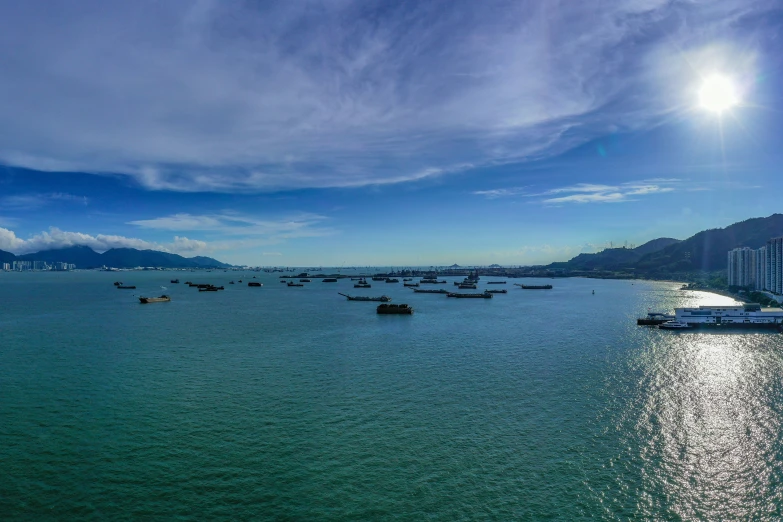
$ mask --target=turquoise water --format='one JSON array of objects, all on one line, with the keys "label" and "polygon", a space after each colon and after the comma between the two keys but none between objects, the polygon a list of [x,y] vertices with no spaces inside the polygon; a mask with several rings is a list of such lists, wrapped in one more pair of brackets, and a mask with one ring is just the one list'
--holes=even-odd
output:
[{"label": "turquoise water", "polygon": [[[230,279],[251,277],[228,273],[76,273],[0,274],[0,520],[83,519],[479,520],[773,520],[781,518],[783,377],[783,338],[780,334],[668,332],[634,325],[636,316],[677,306],[731,302],[725,297],[679,290],[679,284],[575,279],[555,280],[552,291],[524,291],[507,284],[508,293],[489,300],[454,300],[441,295],[414,294],[400,285],[374,282],[372,290],[354,290],[350,281],[328,284],[315,280],[303,288],[285,288],[274,275],[258,274],[264,288],[227,284]],[[377,316],[374,303],[348,302],[336,293],[387,294],[416,308],[414,316]],[[224,292],[208,293],[168,282],[172,277],[227,285]],[[173,302],[140,305],[134,296],[164,293],[170,293]],[[116,290],[111,283],[119,278],[139,290]]]}]

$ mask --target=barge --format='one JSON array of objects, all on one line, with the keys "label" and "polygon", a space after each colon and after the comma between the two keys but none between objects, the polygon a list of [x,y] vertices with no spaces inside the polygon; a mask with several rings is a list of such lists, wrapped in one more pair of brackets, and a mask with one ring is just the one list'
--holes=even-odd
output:
[{"label": "barge", "polygon": [[248,285],[250,287],[259,287],[264,286],[260,283],[256,282],[249,282]]},{"label": "barge", "polygon": [[442,289],[414,289],[414,292],[417,293],[440,294],[449,294],[448,290]]},{"label": "barge", "polygon": [[379,297],[359,296],[352,296],[338,292],[338,294],[344,296],[350,301],[364,301],[385,302],[389,302],[393,300],[390,297],[383,295]]},{"label": "barge", "polygon": [[413,315],[414,309],[406,304],[401,304],[397,305],[393,304],[382,304],[377,307],[377,314],[392,314],[409,315]]},{"label": "barge", "polygon": [[162,295],[159,297],[139,297],[139,300],[141,304],[153,303],[158,302],[166,302],[171,301],[170,297],[166,295]]},{"label": "barge", "polygon": [[447,296],[457,298],[482,298],[486,299],[493,298],[493,294],[489,292],[483,292],[481,293],[448,293]]},{"label": "barge", "polygon": [[534,290],[551,289],[554,287],[550,284],[544,285],[529,285],[517,284],[515,283],[516,286],[518,286],[523,289]]}]

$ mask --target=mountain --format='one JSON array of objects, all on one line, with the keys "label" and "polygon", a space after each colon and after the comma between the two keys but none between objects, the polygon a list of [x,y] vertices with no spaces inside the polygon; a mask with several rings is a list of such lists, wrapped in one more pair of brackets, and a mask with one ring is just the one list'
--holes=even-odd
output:
[{"label": "mountain", "polygon": [[[111,249],[101,254],[85,246],[75,246],[67,248],[56,249],[18,256],[0,251],[0,262],[10,262],[14,260],[45,261],[50,263],[59,262],[64,262],[76,265],[79,269],[97,268],[104,266],[118,268],[132,268],[140,266],[149,267],[178,268],[224,268],[232,266],[211,258],[200,256],[192,258],[188,258],[175,254],[151,250],[139,250],[131,248],[121,248]],[[12,256],[9,261],[3,261],[2,253]]]},{"label": "mountain", "polygon": [[700,270],[711,271],[725,269],[727,264],[727,252],[734,248],[741,247],[758,248],[764,245],[770,238],[783,236],[783,214],[774,214],[763,218],[754,218],[733,224],[725,228],[702,231],[679,243],[670,245],[658,251],[647,254],[636,265],[637,269],[661,271],[687,271]]},{"label": "mountain", "polygon": [[597,253],[584,253],[578,255],[567,262],[553,263],[548,267],[555,268],[562,268],[572,270],[612,270],[628,268],[633,266],[646,255],[660,250],[674,244],[679,243],[679,240],[668,238],[657,238],[633,249],[623,248],[610,248]]},{"label": "mountain", "polygon": [[11,263],[16,260],[16,256],[12,253],[0,250],[0,263]]}]

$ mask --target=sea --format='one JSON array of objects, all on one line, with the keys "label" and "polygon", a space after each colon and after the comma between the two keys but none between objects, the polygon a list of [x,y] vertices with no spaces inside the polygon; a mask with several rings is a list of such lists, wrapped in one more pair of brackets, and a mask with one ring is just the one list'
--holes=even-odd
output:
[{"label": "sea", "polygon": [[[636,317],[681,306],[733,303],[728,297],[680,289],[680,283],[585,279],[519,279],[487,287],[509,290],[490,299],[452,299],[443,295],[415,294],[400,283],[372,282],[372,289],[354,289],[350,279],[288,288],[274,272],[173,271],[0,273],[0,520],[383,520],[408,521],[511,520],[780,520],[783,516],[783,335],[762,331],[667,331],[636,325]],[[376,314],[376,303],[348,301],[340,294],[386,296],[416,309],[412,316]],[[226,286],[223,292],[200,292],[183,284],[187,280]],[[171,302],[140,305],[138,296],[171,295]],[[523,290],[512,283],[553,284],[552,290]],[[114,281],[136,286],[137,290],[118,290]]]}]

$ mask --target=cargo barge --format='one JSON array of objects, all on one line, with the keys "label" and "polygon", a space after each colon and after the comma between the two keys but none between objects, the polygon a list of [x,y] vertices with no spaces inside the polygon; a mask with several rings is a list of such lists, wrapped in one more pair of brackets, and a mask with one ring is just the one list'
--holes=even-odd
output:
[{"label": "cargo barge", "polygon": [[448,293],[447,296],[457,298],[485,298],[483,299],[493,298],[493,294],[489,292],[483,292],[481,293]]},{"label": "cargo barge", "polygon": [[344,296],[350,301],[362,301],[385,302],[389,302],[393,300],[390,297],[383,295],[379,297],[359,296],[352,296],[338,292],[338,294]]},{"label": "cargo barge", "polygon": [[517,284],[515,283],[516,286],[518,286],[523,289],[534,290],[552,289],[554,287],[553,286],[549,284],[545,285],[529,285]]},{"label": "cargo barge", "polygon": [[171,301],[170,297],[166,295],[162,295],[159,297],[139,297],[139,300],[141,304],[153,303],[158,302],[166,302]]},{"label": "cargo barge", "polygon": [[442,289],[432,290],[434,289],[414,289],[414,292],[417,293],[439,294],[449,294],[448,290]]},{"label": "cargo barge", "polygon": [[409,315],[413,315],[414,309],[406,304],[401,304],[397,305],[393,304],[382,304],[377,307],[377,314],[390,314]]}]

